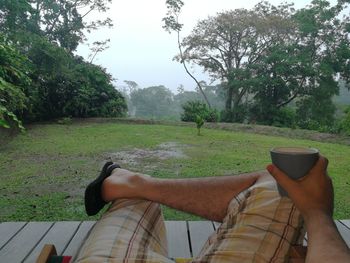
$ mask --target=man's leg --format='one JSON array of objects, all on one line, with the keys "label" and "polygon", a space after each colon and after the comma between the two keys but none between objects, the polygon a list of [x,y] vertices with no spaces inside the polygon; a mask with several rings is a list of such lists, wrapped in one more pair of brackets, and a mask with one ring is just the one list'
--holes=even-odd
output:
[{"label": "man's leg", "polygon": [[111,177],[105,180],[102,189],[103,198],[107,201],[122,197],[147,199],[157,202],[213,220],[224,222],[217,232],[210,238],[202,252],[195,262],[219,261],[224,262],[283,262],[287,257],[290,246],[295,244],[300,236],[303,223],[299,213],[288,197],[281,198],[277,192],[276,183],[271,176],[264,172],[254,173],[236,176],[190,179],[154,179],[120,169],[116,169]]},{"label": "man's leg", "polygon": [[300,213],[289,198],[280,196],[277,190],[276,183],[271,176],[261,176],[253,186],[245,190],[233,198],[229,205],[227,214],[218,230],[210,237],[200,253],[193,261],[194,262],[248,263],[253,262],[288,262],[289,256],[289,252],[291,245],[300,244],[304,235],[302,218]]},{"label": "man's leg", "polygon": [[75,257],[73,262],[81,263],[122,262],[152,262],[156,263],[167,262],[173,262],[167,258],[167,244],[164,221],[159,204],[149,201],[133,199],[135,200],[120,199],[114,202],[108,211],[97,222]]},{"label": "man's leg", "polygon": [[114,169],[112,175],[105,180],[102,186],[102,196],[105,201],[112,201],[121,198],[135,198],[148,200],[166,205],[173,208],[200,216],[210,220],[222,221],[227,212],[227,208],[232,198],[255,183],[258,178],[267,172],[259,172],[233,176],[224,176],[203,178],[185,179],[158,179],[121,169]]}]

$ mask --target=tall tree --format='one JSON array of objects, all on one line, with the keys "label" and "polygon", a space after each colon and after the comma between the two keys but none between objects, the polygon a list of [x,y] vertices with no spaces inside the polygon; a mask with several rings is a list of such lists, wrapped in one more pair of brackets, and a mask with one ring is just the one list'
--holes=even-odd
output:
[{"label": "tall tree", "polygon": [[338,84],[339,80],[343,80],[349,83],[350,79],[350,26],[349,14],[342,18],[341,13],[346,6],[340,2],[336,6],[331,6],[329,2],[325,0],[314,0],[308,7],[301,9],[295,14],[294,18],[298,25],[298,37],[299,48],[302,57],[306,58],[307,63],[303,63],[305,75],[305,83],[306,89],[303,97],[298,103],[299,108],[298,113],[298,117],[300,124],[303,128],[313,128],[315,121],[320,127],[333,126],[335,108],[331,98],[339,92],[339,88]]},{"label": "tall tree", "polygon": [[[291,29],[289,18],[290,5],[282,5],[275,7],[265,2],[256,5],[253,10],[239,9],[222,12],[213,17],[200,21],[189,36],[185,38],[181,44],[184,49],[184,57],[186,61],[199,65],[214,79],[219,80],[226,83],[227,94],[226,99],[226,111],[230,112],[237,110],[241,103],[243,97],[248,91],[250,86],[242,82],[250,75],[245,70],[264,56],[266,50],[278,40],[288,38],[288,34]],[[233,120],[239,118],[234,113]]]},{"label": "tall tree", "polygon": [[136,108],[135,115],[139,117],[155,118],[168,117],[174,115],[173,100],[173,95],[171,91],[165,87],[161,85],[159,86],[154,86],[142,89],[138,89],[131,92],[130,97],[133,106]]},{"label": "tall tree", "polygon": [[2,30],[16,39],[21,38],[24,30],[45,37],[51,42],[55,43],[61,47],[65,48],[69,52],[73,52],[77,47],[79,43],[85,40],[84,30],[89,32],[102,26],[112,26],[112,22],[110,18],[106,18],[102,20],[93,20],[90,22],[86,22],[86,18],[95,12],[105,12],[108,8],[108,4],[111,3],[111,0],[23,0],[13,0],[9,1],[0,1],[0,26]]},{"label": "tall tree", "polygon": [[183,52],[181,42],[180,32],[182,28],[183,24],[182,25],[179,21],[179,16],[182,8],[184,4],[183,1],[179,0],[166,0],[167,12],[167,16],[162,19],[164,23],[163,27],[166,31],[170,33],[173,31],[177,34],[177,38],[178,48],[180,53],[178,57],[186,72],[195,82],[209,108],[211,107],[210,103],[202,87],[201,82],[197,80],[197,79],[189,70],[186,64],[186,61]]}]

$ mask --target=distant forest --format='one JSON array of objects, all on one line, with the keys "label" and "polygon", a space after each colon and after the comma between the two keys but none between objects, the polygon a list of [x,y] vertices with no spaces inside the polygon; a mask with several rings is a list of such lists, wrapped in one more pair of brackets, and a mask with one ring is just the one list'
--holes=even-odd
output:
[{"label": "distant forest", "polygon": [[[155,119],[174,120],[181,120],[181,116],[184,112],[183,105],[191,101],[199,101],[202,103],[206,103],[200,91],[186,91],[182,85],[174,92],[162,85],[142,88],[134,81],[125,81],[125,85],[120,85],[116,87],[123,95],[127,102],[128,108],[127,116],[131,117]],[[202,82],[203,90],[206,93],[211,106],[220,112],[225,109],[225,89],[219,85],[210,86]],[[339,95],[334,95],[332,99],[338,111],[341,112],[348,106],[350,106],[350,91],[347,85],[343,82],[339,82]],[[295,110],[295,103],[291,103],[287,106]]]}]

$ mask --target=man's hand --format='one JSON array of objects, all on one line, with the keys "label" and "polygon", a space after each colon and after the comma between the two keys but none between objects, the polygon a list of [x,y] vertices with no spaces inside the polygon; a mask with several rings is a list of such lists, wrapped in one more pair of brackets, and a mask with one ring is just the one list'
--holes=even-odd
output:
[{"label": "man's hand", "polygon": [[320,156],[318,161],[314,167],[309,172],[306,176],[298,180],[294,180],[290,178],[274,165],[267,166],[267,169],[280,185],[287,191],[289,196],[302,214],[305,220],[308,221],[311,217],[316,216],[321,213],[325,214],[331,217],[333,213],[333,188],[331,179],[327,174],[327,170],[328,160],[322,156]]},{"label": "man's hand", "polygon": [[346,263],[350,262],[350,251],[336,227],[332,218],[333,210],[333,188],[331,179],[327,176],[327,170],[328,160],[321,155],[318,161],[306,176],[298,180],[291,179],[275,166],[271,164],[266,168],[282,187],[287,191],[289,196],[292,200],[303,216],[305,221],[308,234],[308,250],[305,263],[324,263],[329,262]]}]

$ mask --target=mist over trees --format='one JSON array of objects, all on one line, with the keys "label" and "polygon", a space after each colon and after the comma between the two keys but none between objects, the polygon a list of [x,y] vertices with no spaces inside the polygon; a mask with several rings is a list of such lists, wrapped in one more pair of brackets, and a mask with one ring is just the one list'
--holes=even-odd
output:
[{"label": "mist over trees", "polygon": [[[183,106],[190,102],[197,102],[206,104],[206,102],[203,98],[201,93],[199,90],[193,91],[186,91],[181,85],[178,89],[177,93],[172,92],[171,90],[162,85],[142,88],[134,81],[126,80],[124,86],[118,86],[126,100],[128,105],[128,115],[131,117],[154,119],[175,120],[181,120],[181,117],[184,112]],[[223,90],[220,85],[214,86],[207,85],[205,82],[202,82],[202,86],[207,95],[207,97],[213,107],[218,110],[224,110],[224,105]]]}]

